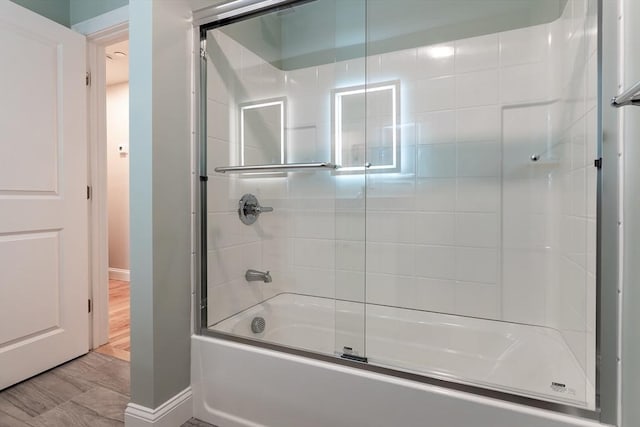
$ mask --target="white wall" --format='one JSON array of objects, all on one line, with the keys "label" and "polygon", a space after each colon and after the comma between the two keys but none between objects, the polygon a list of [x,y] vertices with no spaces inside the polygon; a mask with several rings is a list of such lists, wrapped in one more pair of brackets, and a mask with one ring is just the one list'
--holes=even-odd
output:
[{"label": "white wall", "polygon": [[107,189],[108,193],[109,267],[118,269],[129,270],[129,154],[118,152],[118,145],[124,145],[129,146],[129,86],[128,82],[108,86],[106,92],[107,110],[107,162],[108,172]]}]

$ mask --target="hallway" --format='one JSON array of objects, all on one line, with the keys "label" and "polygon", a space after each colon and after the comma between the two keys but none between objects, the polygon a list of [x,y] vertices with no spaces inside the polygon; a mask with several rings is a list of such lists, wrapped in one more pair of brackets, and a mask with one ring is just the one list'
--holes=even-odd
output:
[{"label": "hallway", "polygon": [[99,347],[96,351],[103,354],[110,355],[125,361],[130,361],[130,283],[125,281],[115,280],[109,279],[109,342]]}]

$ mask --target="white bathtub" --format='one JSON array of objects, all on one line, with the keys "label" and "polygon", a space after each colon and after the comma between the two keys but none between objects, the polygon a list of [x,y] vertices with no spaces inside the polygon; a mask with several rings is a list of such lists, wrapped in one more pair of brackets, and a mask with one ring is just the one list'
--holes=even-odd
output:
[{"label": "white bathtub", "polygon": [[[332,355],[346,343],[366,346],[366,354],[370,364],[443,378],[550,401],[568,403],[576,406],[591,407],[593,391],[581,368],[558,333],[552,329],[372,305],[368,304],[364,317],[361,304],[338,302],[328,299],[290,294],[282,294],[215,325],[212,330]],[[373,372],[214,338],[197,336],[193,341],[193,379],[196,417],[220,426],[271,426],[275,427],[352,426],[542,426],[599,425],[591,421]],[[265,318],[266,326],[264,333],[253,334],[250,321],[257,316]],[[362,322],[366,317],[366,335]],[[551,383],[564,384],[563,388]]]}]

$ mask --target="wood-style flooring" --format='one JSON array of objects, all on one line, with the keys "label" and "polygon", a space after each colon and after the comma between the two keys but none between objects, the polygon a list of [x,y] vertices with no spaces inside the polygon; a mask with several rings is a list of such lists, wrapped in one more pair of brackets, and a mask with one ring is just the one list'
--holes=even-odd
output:
[{"label": "wood-style flooring", "polygon": [[[0,392],[0,427],[91,427],[124,426],[124,410],[130,398],[129,363],[108,355],[91,352],[85,355]],[[191,419],[181,427],[214,427],[195,419]]]},{"label": "wood-style flooring", "polygon": [[100,353],[110,355],[123,360],[130,361],[130,293],[129,282],[116,280],[109,280],[109,342],[95,350]]}]

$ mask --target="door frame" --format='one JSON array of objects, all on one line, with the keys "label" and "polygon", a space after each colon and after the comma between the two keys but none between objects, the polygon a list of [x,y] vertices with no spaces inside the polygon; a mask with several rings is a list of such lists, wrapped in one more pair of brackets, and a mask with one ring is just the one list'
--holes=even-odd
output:
[{"label": "door frame", "polygon": [[105,46],[129,39],[129,6],[127,5],[74,25],[71,29],[87,36],[87,68],[90,78],[87,94],[87,129],[89,185],[91,186],[91,199],[89,211],[89,273],[90,277],[89,294],[92,301],[89,330],[89,348],[94,349],[108,342],[109,330],[108,232],[107,197],[106,83],[106,69]]}]

